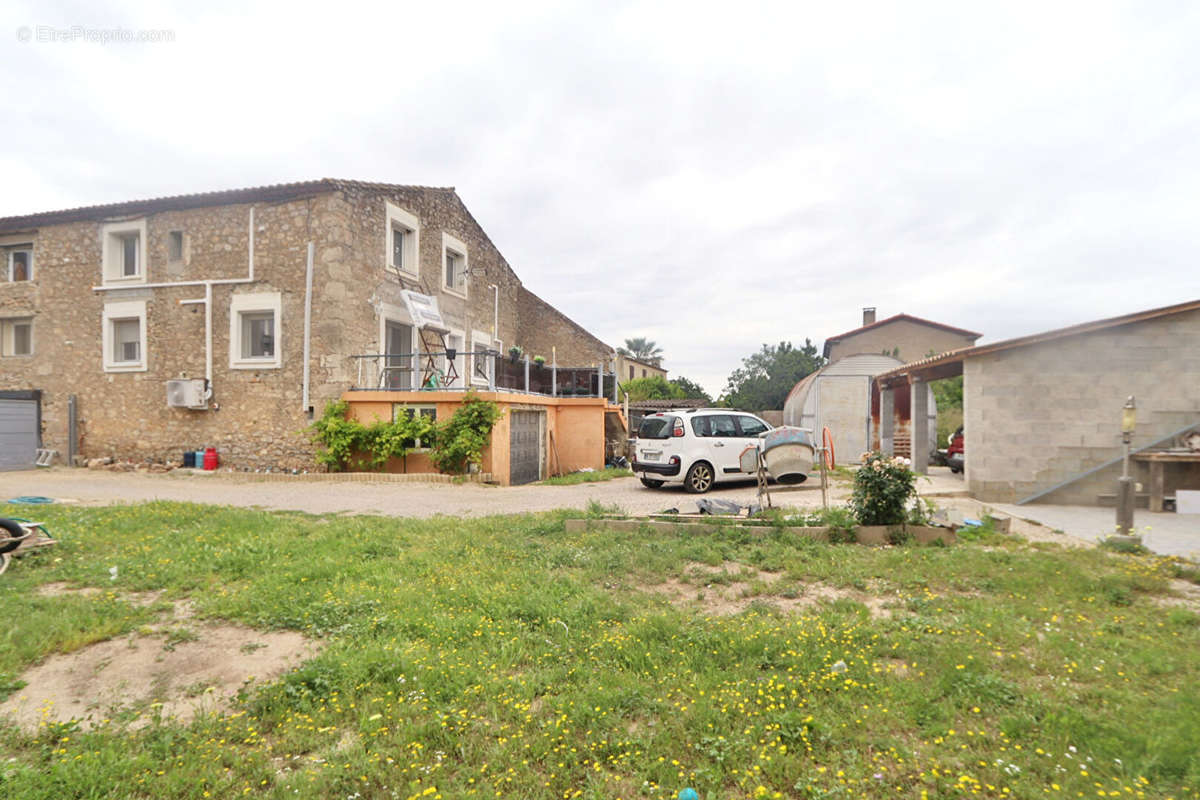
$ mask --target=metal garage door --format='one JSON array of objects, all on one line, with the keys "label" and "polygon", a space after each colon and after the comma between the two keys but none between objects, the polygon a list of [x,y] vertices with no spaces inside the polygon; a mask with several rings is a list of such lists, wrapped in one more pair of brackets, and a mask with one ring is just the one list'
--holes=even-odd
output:
[{"label": "metal garage door", "polygon": [[33,468],[38,442],[38,401],[31,400],[0,399],[0,470],[7,470]]},{"label": "metal garage door", "polygon": [[513,486],[540,480],[541,435],[543,411],[517,411],[510,411],[510,481]]}]

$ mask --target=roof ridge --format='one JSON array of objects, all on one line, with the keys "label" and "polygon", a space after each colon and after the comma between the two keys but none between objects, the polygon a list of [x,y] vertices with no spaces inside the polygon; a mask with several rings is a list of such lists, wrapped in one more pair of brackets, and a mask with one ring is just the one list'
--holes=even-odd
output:
[{"label": "roof ridge", "polygon": [[311,193],[349,188],[379,191],[411,190],[455,193],[455,188],[369,182],[343,178],[321,178],[317,179],[161,196],[35,212],[27,214],[0,217],[0,233],[13,232],[44,225],[83,221],[98,218],[224,204],[294,199]]}]

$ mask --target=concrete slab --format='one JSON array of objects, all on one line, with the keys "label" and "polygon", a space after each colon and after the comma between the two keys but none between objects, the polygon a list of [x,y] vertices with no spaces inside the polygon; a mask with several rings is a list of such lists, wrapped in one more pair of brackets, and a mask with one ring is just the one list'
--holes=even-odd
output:
[{"label": "concrete slab", "polygon": [[[1006,504],[986,504],[1000,512],[1024,519],[1033,520],[1048,528],[1060,530],[1069,535],[1093,542],[1116,532],[1115,509],[1084,506],[1033,504],[1022,506]],[[1143,539],[1143,544],[1152,551],[1164,555],[1176,555],[1200,561],[1200,517],[1166,512],[1154,513],[1137,509],[1134,518],[1134,529]]]}]

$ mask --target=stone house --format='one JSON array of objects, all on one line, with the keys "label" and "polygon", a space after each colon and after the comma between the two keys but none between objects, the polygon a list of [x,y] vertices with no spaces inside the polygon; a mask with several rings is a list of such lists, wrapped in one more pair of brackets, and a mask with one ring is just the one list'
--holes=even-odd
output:
[{"label": "stone house", "polygon": [[963,375],[966,485],[973,497],[990,502],[1044,502],[1094,505],[1113,502],[1123,453],[1120,425],[1123,405],[1134,396],[1138,421],[1132,438],[1134,479],[1142,485],[1140,501],[1153,507],[1178,488],[1200,489],[1200,417],[1200,299],[955,351],[902,365],[875,377],[887,406],[899,396],[924,397],[928,381]]},{"label": "stone house", "polygon": [[616,371],[619,381],[623,383],[630,380],[649,377],[661,377],[665,380],[667,376],[667,370],[659,365],[654,363],[638,359],[618,353]]},{"label": "stone house", "polygon": [[449,332],[438,363],[459,376],[450,389],[487,385],[496,364],[483,355],[516,344],[531,352],[556,347],[560,365],[611,364],[612,349],[528,291],[453,189],[323,179],[312,181],[118,203],[0,219],[0,449],[24,463],[31,436],[40,446],[85,457],[108,456],[139,461],[179,461],[183,450],[217,446],[224,463],[239,468],[313,468],[312,447],[302,432],[315,413],[363,380],[364,368],[379,389],[417,389],[414,357],[382,359],[377,354],[416,353],[424,348],[401,292],[408,289],[436,298]]},{"label": "stone house", "polygon": [[877,321],[875,307],[863,308],[862,327],[828,338],[824,342],[823,355],[828,364],[832,364],[849,355],[868,354],[875,355],[884,354],[904,362],[973,345],[982,334],[903,313]]}]

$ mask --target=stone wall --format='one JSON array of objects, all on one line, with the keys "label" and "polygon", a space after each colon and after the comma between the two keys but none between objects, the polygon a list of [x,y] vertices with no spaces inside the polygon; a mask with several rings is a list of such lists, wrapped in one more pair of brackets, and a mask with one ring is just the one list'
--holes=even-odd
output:
[{"label": "stone wall", "polygon": [[830,348],[829,363],[834,363],[845,356],[859,354],[879,354],[886,351],[890,356],[895,348],[899,348],[898,358],[905,363],[925,358],[930,352],[939,353],[972,345],[973,339],[962,334],[909,320],[901,319],[858,333],[853,333],[832,344]]},{"label": "stone wall", "polygon": [[611,370],[612,348],[589,333],[575,322],[533,293],[521,286],[519,293],[518,308],[518,342],[528,355],[542,355],[550,362],[552,348],[556,348],[557,364],[563,367],[586,367],[604,363],[606,371]]},{"label": "stone wall", "polygon": [[[1120,410],[1129,394],[1137,397],[1138,423],[1132,447],[1145,446],[1200,420],[1200,310],[966,359],[964,366],[964,412],[967,484],[972,494],[984,501],[1012,502],[1043,490],[1121,455]],[[1115,493],[1118,464],[1046,496],[1045,502],[1095,505],[1099,494]],[[1149,475],[1138,466],[1134,478],[1147,484]]]},{"label": "stone wall", "polygon": [[[183,450],[217,446],[224,464],[237,468],[312,468],[312,446],[302,431],[310,422],[309,408],[302,407],[303,324],[307,244],[315,243],[312,308],[310,409],[317,414],[358,380],[356,355],[382,352],[380,313],[383,304],[401,305],[399,290],[412,287],[436,295],[450,327],[491,333],[498,320],[495,344],[518,342],[518,314],[527,309],[533,316],[523,329],[547,337],[525,346],[532,352],[542,341],[559,344],[559,363],[592,363],[607,354],[604,345],[527,291],[452,189],[359,186],[320,191],[288,201],[254,204],[254,284],[213,285],[213,396],[210,411],[166,407],[166,380],[205,377],[204,305],[179,303],[204,297],[204,285],[94,290],[101,282],[101,220],[44,226],[26,239],[34,241],[35,280],[26,284],[0,283],[0,317],[34,316],[33,357],[0,359],[0,389],[42,389],[44,446],[67,453],[67,397],[73,393],[79,400],[79,455],[143,461],[180,460]],[[148,213],[145,274],[149,283],[237,279],[249,275],[250,203]],[[282,363],[278,368],[230,369],[230,298],[245,292],[279,292],[282,312],[275,332]],[[147,370],[139,372],[104,372],[102,355],[102,316],[105,302],[146,301]],[[403,279],[386,267],[386,199],[420,219],[419,280]],[[469,269],[466,300],[441,289],[443,231],[467,246]],[[168,260],[169,232],[184,233],[184,259]]]}]

